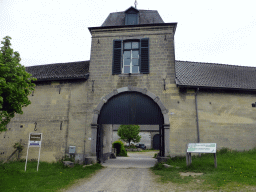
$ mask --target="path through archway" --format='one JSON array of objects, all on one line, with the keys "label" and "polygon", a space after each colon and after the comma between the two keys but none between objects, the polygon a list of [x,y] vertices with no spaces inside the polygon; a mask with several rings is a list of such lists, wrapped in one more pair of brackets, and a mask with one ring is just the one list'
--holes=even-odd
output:
[{"label": "path through archway", "polygon": [[[166,140],[164,135],[169,135],[169,119],[167,115],[168,111],[158,97],[153,94],[145,89],[142,89],[134,87],[125,87],[113,91],[113,92],[102,98],[102,102],[98,105],[94,112],[92,127],[94,131],[92,129],[92,135],[95,135],[97,137],[96,142],[96,153],[98,161],[102,162],[106,155],[105,152],[103,153],[103,131],[102,124],[132,124],[155,125],[159,125],[160,143],[160,156],[165,156],[167,149],[169,149],[169,136]],[[92,145],[92,150],[94,150]],[[94,129],[97,128],[97,131]]]}]

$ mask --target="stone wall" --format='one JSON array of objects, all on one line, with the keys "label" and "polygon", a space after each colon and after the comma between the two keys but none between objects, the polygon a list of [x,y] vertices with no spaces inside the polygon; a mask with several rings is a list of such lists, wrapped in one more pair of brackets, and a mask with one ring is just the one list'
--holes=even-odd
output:
[{"label": "stone wall", "polygon": [[[235,150],[248,150],[256,147],[256,143],[255,139],[256,129],[255,127],[256,123],[255,108],[252,107],[252,103],[255,103],[255,94],[253,93],[234,91],[199,90],[198,97],[198,110],[199,130],[200,142],[205,143],[217,143],[217,149],[221,149],[223,146]],[[171,155],[185,155],[185,144],[197,142],[196,110],[195,109],[195,90],[177,90],[178,95],[173,100],[175,101],[169,113],[171,114],[170,123],[170,147]]]},{"label": "stone wall", "polygon": [[[85,103],[87,96],[85,91],[87,86],[85,81],[67,81],[63,82],[51,82],[37,83],[35,90],[29,97],[31,104],[27,107],[23,108],[23,115],[16,115],[7,126],[8,131],[0,133],[0,159],[3,160],[7,158],[14,150],[13,146],[16,142],[20,142],[25,147],[21,154],[21,158],[26,158],[27,146],[29,137],[29,133],[33,132],[36,133],[43,133],[42,140],[42,144],[40,160],[45,161],[55,161],[62,158],[68,151],[68,146],[75,146],[78,153],[83,154],[84,150],[90,151],[89,147],[84,146],[85,134],[90,135],[90,128],[86,129],[84,122],[86,112],[88,109]],[[38,148],[31,149],[30,147],[28,159],[38,159]]]}]

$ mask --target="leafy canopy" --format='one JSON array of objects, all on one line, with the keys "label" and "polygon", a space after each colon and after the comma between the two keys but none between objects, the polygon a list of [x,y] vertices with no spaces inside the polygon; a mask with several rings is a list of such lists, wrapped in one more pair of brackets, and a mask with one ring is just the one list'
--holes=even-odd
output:
[{"label": "leafy canopy", "polygon": [[121,125],[118,130],[118,135],[121,139],[122,140],[129,143],[129,147],[130,146],[130,142],[132,141],[136,143],[140,142],[141,136],[139,136],[140,128],[138,125]]},{"label": "leafy canopy", "polygon": [[0,127],[0,132],[6,131],[6,126],[10,121],[14,117],[15,113],[21,114],[23,113],[22,108],[27,106],[31,103],[28,98],[28,95],[34,90],[35,84],[31,82],[37,80],[31,77],[31,75],[25,71],[25,67],[20,64],[20,56],[18,52],[14,52],[11,48],[11,42],[10,44],[11,37],[7,36],[1,42],[2,46],[0,52],[0,122],[1,120]]}]

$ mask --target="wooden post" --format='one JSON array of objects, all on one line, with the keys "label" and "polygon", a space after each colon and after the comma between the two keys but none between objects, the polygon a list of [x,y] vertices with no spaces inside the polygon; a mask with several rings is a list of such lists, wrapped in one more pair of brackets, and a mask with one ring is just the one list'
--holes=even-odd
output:
[{"label": "wooden post", "polygon": [[189,165],[193,164],[192,163],[192,157],[190,152],[189,154]]},{"label": "wooden post", "polygon": [[188,155],[187,151],[188,145],[187,143],[185,149],[186,147],[186,164],[188,167]]},{"label": "wooden post", "polygon": [[214,154],[214,163],[216,169],[217,167],[217,156],[215,152]]}]

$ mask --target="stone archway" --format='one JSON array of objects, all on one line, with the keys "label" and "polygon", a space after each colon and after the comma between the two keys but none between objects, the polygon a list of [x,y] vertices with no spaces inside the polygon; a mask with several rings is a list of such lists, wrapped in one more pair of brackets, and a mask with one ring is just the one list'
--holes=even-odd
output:
[{"label": "stone archway", "polygon": [[127,86],[129,87],[124,87],[117,89],[114,90],[106,96],[102,97],[100,102],[93,112],[93,118],[91,126],[92,130],[92,136],[90,137],[94,138],[91,144],[91,149],[93,154],[96,154],[96,147],[97,127],[99,130],[99,120],[101,112],[103,107],[106,106],[109,100],[111,101],[111,99],[126,92],[135,92],[142,94],[146,98],[150,98],[157,107],[158,107],[163,118],[162,124],[162,128],[160,128],[160,135],[161,135],[163,139],[165,134],[166,135],[165,139],[162,141],[162,145],[164,146],[163,150],[164,150],[162,154],[165,156],[169,155],[169,129],[170,125],[169,120],[168,111],[165,107],[161,101],[159,97],[158,97],[154,94],[146,89],[138,88],[139,87]]}]

